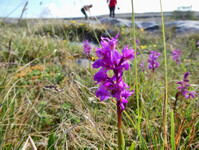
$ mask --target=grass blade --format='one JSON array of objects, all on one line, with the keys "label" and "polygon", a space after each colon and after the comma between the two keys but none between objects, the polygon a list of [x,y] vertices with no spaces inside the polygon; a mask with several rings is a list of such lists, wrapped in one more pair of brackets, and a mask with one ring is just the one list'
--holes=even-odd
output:
[{"label": "grass blade", "polygon": [[158,148],[157,149],[157,144],[155,140],[155,138],[150,125],[148,116],[145,108],[144,107],[144,111],[147,121],[147,122],[150,132],[153,142],[155,145],[155,149],[157,150]]},{"label": "grass blade", "polygon": [[[140,142],[142,141],[141,138],[140,121],[141,123],[140,119],[141,120],[140,112],[139,95],[138,78],[137,73],[137,61],[136,52],[137,54],[136,49],[136,44],[135,29],[135,20],[134,9],[133,0],[131,0],[132,6],[132,15],[133,27],[133,31],[134,47],[134,53],[135,59],[134,57],[135,68],[136,84],[136,90],[137,106],[138,121],[138,125],[137,128]],[[131,80],[130,71],[129,73],[129,80],[131,84]],[[140,143],[139,146],[141,147]]]},{"label": "grass blade", "polygon": [[131,145],[128,150],[135,150],[136,142],[134,141]]},{"label": "grass blade", "polygon": [[166,150],[167,148],[167,102],[168,104],[167,99],[168,99],[167,96],[168,87],[167,86],[167,58],[166,54],[167,56],[166,49],[165,34],[164,23],[163,12],[162,5],[162,1],[160,0],[161,15],[162,23],[162,31],[163,41],[164,51],[164,55],[165,71],[165,100],[164,98],[165,103],[164,108],[163,108],[165,116],[164,117],[164,144]]},{"label": "grass blade", "polygon": [[173,108],[171,111],[171,138],[172,150],[175,150],[175,136],[174,133],[175,135],[174,124],[174,117]]}]

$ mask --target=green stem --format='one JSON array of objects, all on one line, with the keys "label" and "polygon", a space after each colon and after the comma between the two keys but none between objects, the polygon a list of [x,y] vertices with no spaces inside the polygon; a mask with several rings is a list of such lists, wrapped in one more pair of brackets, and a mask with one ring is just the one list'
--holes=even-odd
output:
[{"label": "green stem", "polygon": [[135,130],[137,130],[135,123],[133,121],[126,111],[125,110],[123,111],[127,118],[129,119]]},{"label": "green stem", "polygon": [[138,84],[137,69],[137,61],[136,52],[137,54],[136,49],[136,44],[135,29],[135,18],[134,11],[133,0],[131,0],[132,4],[132,15],[133,27],[133,31],[134,47],[134,52],[135,60],[134,58],[135,68],[136,84],[136,90],[137,106],[138,122],[138,126],[137,128],[140,142],[138,143],[141,143],[141,139],[140,124],[141,120],[140,113],[139,98],[139,91]]},{"label": "green stem", "polygon": [[171,138],[172,150],[175,150],[175,129],[174,126],[175,128],[174,121],[174,113],[172,109],[171,111]]},{"label": "green stem", "polygon": [[120,107],[117,103],[117,108],[118,122],[118,150],[123,150],[124,148],[124,139],[122,131],[122,112]]},{"label": "green stem", "polygon": [[89,64],[89,70],[92,75],[92,70],[91,63],[92,59],[90,54],[88,54]]},{"label": "green stem", "polygon": [[[92,30],[97,41],[99,45],[101,45],[96,33],[94,29],[92,27]],[[89,16],[88,18],[89,22],[89,27],[91,23]]]},{"label": "green stem", "polygon": [[167,144],[167,102],[168,104],[167,100],[169,98],[167,98],[168,96],[167,95],[168,91],[167,93],[168,89],[167,84],[167,63],[166,48],[165,36],[164,25],[163,13],[162,8],[162,1],[160,0],[161,15],[162,21],[162,30],[163,38],[164,50],[164,54],[165,70],[165,106],[164,111],[165,109],[164,124],[164,143],[165,149],[168,149]]}]

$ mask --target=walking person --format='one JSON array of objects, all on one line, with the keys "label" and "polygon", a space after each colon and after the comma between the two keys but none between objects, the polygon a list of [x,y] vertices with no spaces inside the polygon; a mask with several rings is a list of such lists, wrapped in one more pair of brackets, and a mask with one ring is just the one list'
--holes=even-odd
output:
[{"label": "walking person", "polygon": [[85,15],[85,20],[89,19],[88,18],[86,11],[90,11],[90,8],[92,8],[92,4],[90,5],[86,5],[81,8],[81,12]]},{"label": "walking person", "polygon": [[109,16],[113,18],[115,17],[115,7],[117,3],[117,0],[107,0],[107,2],[109,5],[110,15]]}]

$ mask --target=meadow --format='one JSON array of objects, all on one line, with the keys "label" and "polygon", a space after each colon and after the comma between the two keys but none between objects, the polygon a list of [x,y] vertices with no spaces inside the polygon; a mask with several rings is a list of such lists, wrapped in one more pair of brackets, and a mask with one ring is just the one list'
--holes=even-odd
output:
[{"label": "meadow", "polygon": [[[114,38],[119,31],[117,44],[117,48],[120,52],[127,45],[134,50],[135,36],[139,41],[136,46],[136,68],[135,61],[131,59],[129,70],[124,72],[123,79],[130,87],[130,91],[135,90],[133,94],[128,98],[128,102],[122,117],[123,122],[122,127],[124,137],[125,145],[124,149],[164,149],[165,146],[164,133],[165,116],[167,117],[167,128],[166,132],[168,149],[199,149],[199,122],[198,111],[199,103],[197,94],[192,98],[187,99],[182,95],[176,95],[179,91],[177,82],[182,81],[186,72],[189,72],[189,85],[188,90],[198,93],[199,81],[198,70],[199,72],[199,59],[197,55],[199,50],[196,44],[199,39],[199,34],[193,34],[175,35],[175,28],[165,28],[165,34],[167,65],[167,74],[168,82],[165,83],[165,67],[164,46],[161,29],[159,33],[151,33],[137,28],[133,36],[133,28],[104,25],[98,25],[72,20],[67,21],[55,19],[56,20],[23,20],[21,26],[14,24],[8,24],[1,21],[0,28],[0,142],[0,149],[4,150],[25,148],[24,144],[28,137],[30,136],[37,149],[117,149],[117,108],[115,99],[111,98],[105,101],[100,101],[100,97],[96,97],[96,92],[99,87],[93,79],[94,76],[98,69],[93,69],[92,65],[98,58],[95,52],[97,47],[101,47],[100,45],[101,37],[106,35],[108,29],[114,31]],[[157,60],[160,66],[153,71],[149,68],[148,59],[151,50],[161,53]],[[90,60],[84,53],[83,41],[88,40],[91,44]],[[171,58],[173,57],[172,51],[178,48],[181,52],[179,64]],[[76,63],[76,59],[89,59],[89,65],[84,67]],[[165,85],[167,84],[168,89],[167,96],[167,115],[165,115]],[[143,67],[139,66],[143,60]]]}]

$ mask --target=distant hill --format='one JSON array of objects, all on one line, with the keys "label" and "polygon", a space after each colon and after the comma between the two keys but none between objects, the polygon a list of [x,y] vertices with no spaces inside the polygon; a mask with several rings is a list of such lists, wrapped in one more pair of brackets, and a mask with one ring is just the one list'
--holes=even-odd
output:
[{"label": "distant hill", "polygon": [[[147,12],[145,13],[135,13],[135,18],[138,22],[139,20],[143,21],[153,21],[160,22],[161,20],[161,13],[159,12]],[[84,20],[84,19],[83,15],[82,17],[65,18],[34,18],[27,18],[27,20],[36,20],[40,19],[45,20],[52,19],[56,19],[63,20],[61,19],[68,20]],[[132,14],[130,13],[116,13],[115,17],[118,18],[132,20]],[[0,22],[4,21],[8,23],[18,23],[19,18],[0,18]],[[164,17],[164,21],[171,21],[172,16],[172,12],[165,12],[163,13]],[[105,14],[105,15],[94,16],[99,19],[105,18],[108,18],[109,16],[109,14]],[[199,20],[199,11],[195,11],[194,14],[195,20]],[[94,17],[89,19],[94,19]]]},{"label": "distant hill", "polygon": [[[159,12],[147,12],[145,13],[135,13],[135,19],[140,20],[140,19],[143,20],[148,21],[146,20],[155,21],[160,21],[161,19],[161,13]],[[131,19],[132,19],[132,13],[123,13],[117,14],[116,12],[116,18]],[[163,14],[165,19],[167,19],[164,21],[169,20],[170,20],[172,16],[172,12],[164,12]],[[105,18],[110,16],[107,13],[106,15],[103,15],[95,16],[99,19]],[[195,12],[194,11],[194,15],[197,20],[199,20],[199,11]],[[84,17],[79,17],[77,18],[63,18],[66,19],[84,19]]]}]

